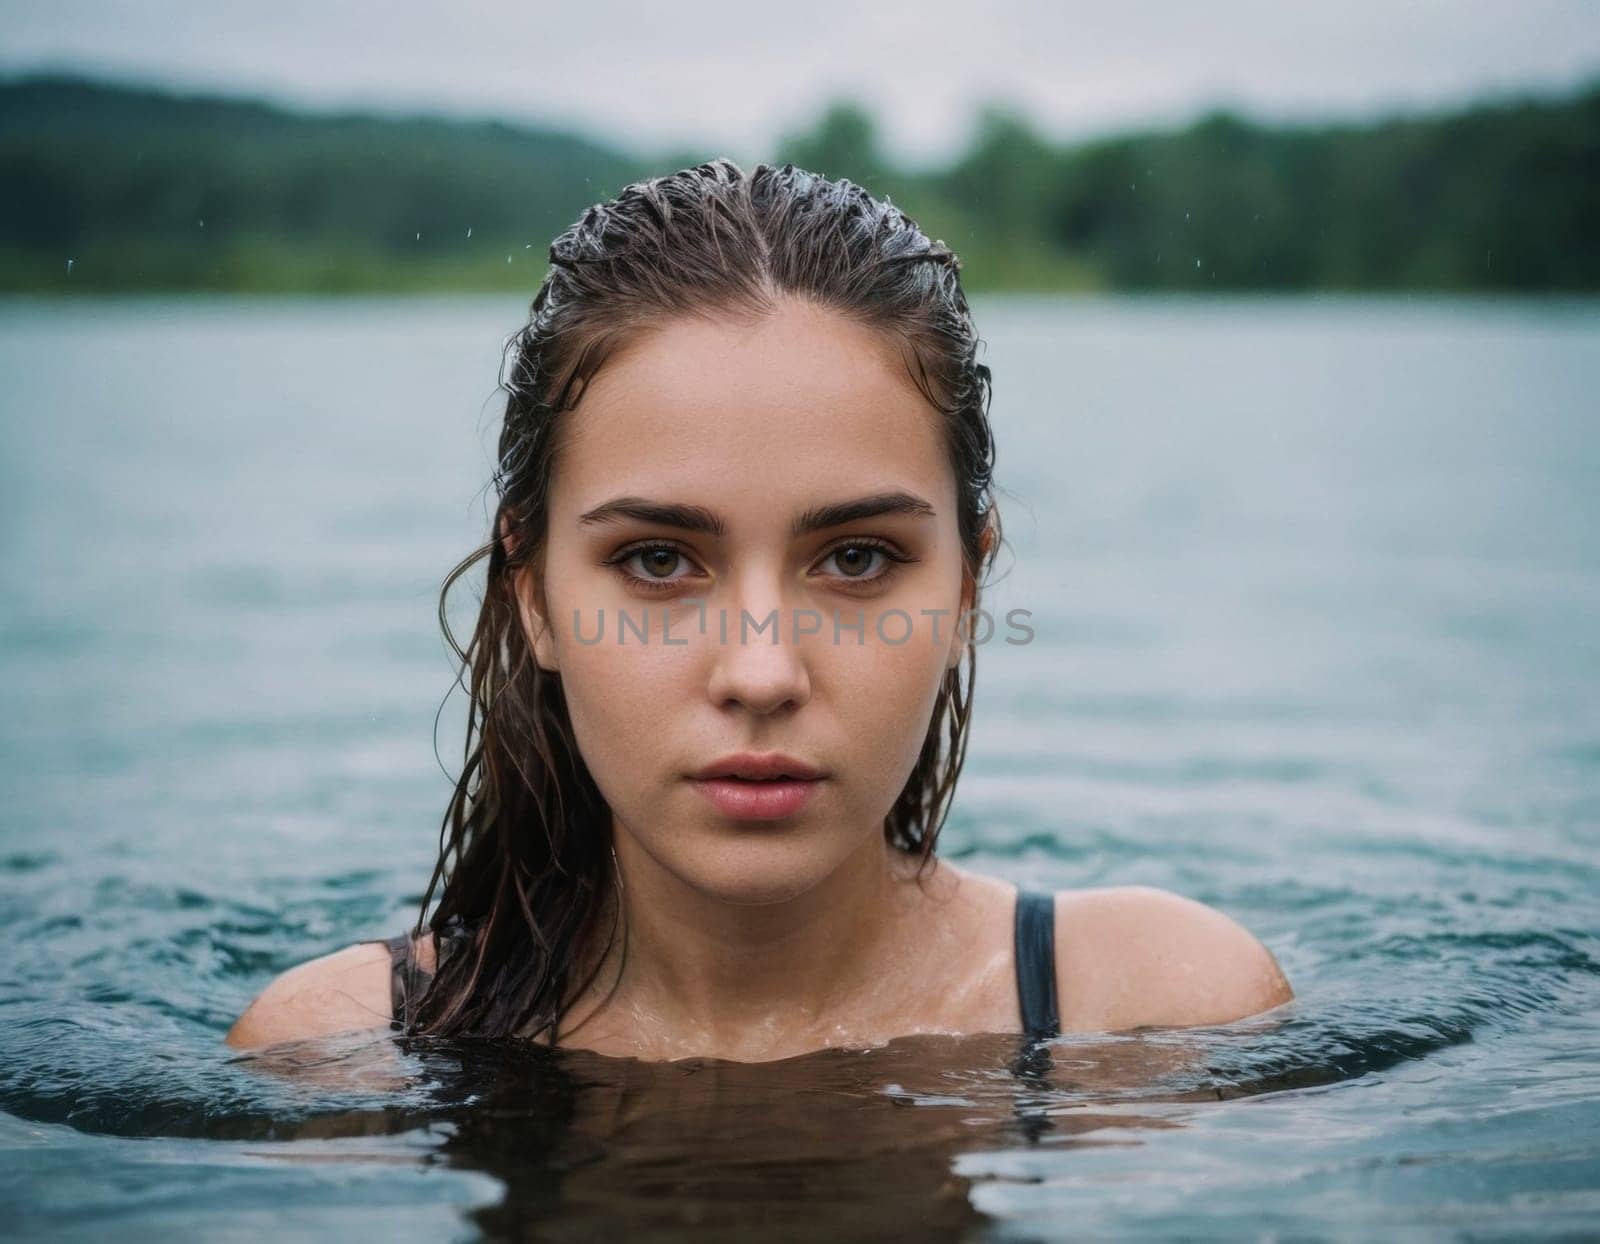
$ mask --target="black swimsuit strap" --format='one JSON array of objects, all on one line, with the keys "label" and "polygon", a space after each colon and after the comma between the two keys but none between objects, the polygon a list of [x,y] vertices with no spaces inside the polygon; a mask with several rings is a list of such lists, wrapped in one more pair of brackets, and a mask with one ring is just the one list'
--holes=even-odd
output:
[{"label": "black swimsuit strap", "polygon": [[[424,969],[416,958],[416,943],[411,930],[405,930],[393,937],[368,940],[387,946],[391,962],[390,992],[391,996],[391,1029],[400,1030],[411,1017],[412,1004],[424,991],[432,980],[434,973]],[[459,915],[452,915],[444,924],[441,932],[424,933],[433,939],[435,947],[435,970],[469,938],[471,930]]]},{"label": "black swimsuit strap", "polygon": [[1015,910],[1015,963],[1018,995],[1024,1031],[1030,1039],[1044,1039],[1058,1036],[1060,1031],[1055,956],[1054,895],[1018,889]]},{"label": "black swimsuit strap", "polygon": [[422,974],[415,960],[409,933],[404,931],[394,936],[384,939],[368,939],[378,944],[385,945],[389,950],[391,966],[390,983],[391,1007],[391,1029],[397,1030],[401,1028],[406,1002],[413,991],[413,982]]}]

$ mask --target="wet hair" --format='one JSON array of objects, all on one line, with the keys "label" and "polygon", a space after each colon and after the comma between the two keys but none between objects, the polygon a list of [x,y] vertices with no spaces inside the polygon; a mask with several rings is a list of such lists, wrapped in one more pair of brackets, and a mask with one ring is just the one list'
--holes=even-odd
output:
[{"label": "wet hair", "polygon": [[[964,585],[973,606],[1002,538],[992,492],[994,450],[989,423],[990,375],[959,278],[960,259],[899,209],[847,180],[830,180],[789,163],[746,171],[721,158],[626,186],[614,199],[593,205],[550,246],[549,267],[525,325],[508,340],[500,384],[507,397],[493,483],[499,497],[489,540],[449,572],[438,611],[469,699],[465,762],[442,825],[439,854],[413,935],[430,928],[438,937],[437,971],[398,1016],[406,1033],[557,1038],[564,1011],[590,984],[617,934],[618,906],[607,901],[612,882],[611,813],[579,753],[558,673],[538,666],[516,602],[519,575],[542,565],[553,471],[569,414],[598,368],[637,334],[682,315],[760,317],[785,297],[803,299],[884,334],[898,348],[912,381],[940,414],[956,487]],[[929,862],[965,757],[976,656],[969,642],[965,661],[947,669],[916,765],[882,825],[887,842]],[[474,632],[464,650],[451,632],[445,609],[451,587],[484,557],[488,575]]]}]

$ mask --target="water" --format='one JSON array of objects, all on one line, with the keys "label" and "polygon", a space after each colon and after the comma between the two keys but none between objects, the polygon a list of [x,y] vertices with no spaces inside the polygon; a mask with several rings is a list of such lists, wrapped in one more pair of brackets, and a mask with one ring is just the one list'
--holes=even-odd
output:
[{"label": "water", "polygon": [[[434,620],[439,580],[482,537],[500,342],[520,322],[520,300],[248,302],[201,300],[0,304],[0,636],[0,898],[9,953],[0,974],[0,1206],[16,1236],[379,1237],[885,1238],[1294,1237],[1532,1238],[1600,1231],[1600,512],[1600,307],[1593,303],[983,302],[1009,545],[987,607],[1032,609],[1035,643],[982,650],[972,751],[944,846],[969,866],[1037,887],[1158,884],[1215,904],[1253,929],[1279,957],[1299,997],[1272,1017],[1211,1030],[1063,1040],[1043,1067],[994,1038],[917,1039],[764,1065],[655,1065],[373,1034],[248,1056],[219,1044],[236,1013],[279,969],[408,922],[431,864],[448,785],[434,754],[435,714],[453,675]],[[439,755],[454,762],[463,706],[457,693],[438,722]]]}]

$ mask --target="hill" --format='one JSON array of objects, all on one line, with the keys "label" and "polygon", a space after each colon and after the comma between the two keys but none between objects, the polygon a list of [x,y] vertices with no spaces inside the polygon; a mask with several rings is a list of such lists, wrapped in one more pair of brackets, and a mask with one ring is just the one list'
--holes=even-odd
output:
[{"label": "hill", "polygon": [[[1567,99],[1507,99],[1433,117],[1399,117],[1364,125],[1273,126],[1218,112],[1180,130],[1129,134],[1071,146],[1046,141],[1018,113],[986,108],[969,147],[946,168],[911,172],[883,156],[871,116],[856,103],[837,102],[810,128],[782,140],[772,157],[853,179],[892,199],[962,254],[969,289],[1592,291],[1600,288],[1600,84]],[[649,158],[577,133],[494,122],[295,112],[258,102],[45,76],[0,85],[0,290],[146,290],[329,291],[536,288],[550,239],[588,206],[635,180],[720,154],[711,150]]]}]

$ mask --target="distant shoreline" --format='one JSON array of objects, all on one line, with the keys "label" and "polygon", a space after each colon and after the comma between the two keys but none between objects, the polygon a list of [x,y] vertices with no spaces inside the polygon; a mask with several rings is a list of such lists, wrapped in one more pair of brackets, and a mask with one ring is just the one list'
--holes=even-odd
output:
[{"label": "distant shoreline", "polygon": [[[1600,82],[1563,97],[1500,99],[1453,111],[1358,124],[1265,124],[1217,111],[1182,129],[1125,134],[1061,146],[1039,136],[1021,115],[985,110],[969,147],[945,167],[906,172],[881,155],[873,118],[856,105],[837,103],[809,132],[792,135],[771,158],[854,180],[903,209],[960,255],[968,292],[1111,293],[1583,294],[1600,291]],[[0,81],[0,280],[0,294],[163,293],[410,295],[534,292],[543,277],[549,242],[587,207],[627,185],[719,154],[676,152],[652,160],[576,133],[493,122],[292,111],[256,101],[162,91],[58,75]]]}]

